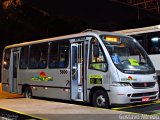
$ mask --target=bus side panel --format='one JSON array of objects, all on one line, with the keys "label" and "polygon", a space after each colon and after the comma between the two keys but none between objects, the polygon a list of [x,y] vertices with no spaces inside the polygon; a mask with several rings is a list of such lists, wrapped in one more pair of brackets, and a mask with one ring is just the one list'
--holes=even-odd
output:
[{"label": "bus side panel", "polygon": [[8,79],[9,81],[9,70],[3,69],[2,70],[2,90],[5,91],[9,92]]},{"label": "bus side panel", "polygon": [[89,101],[90,90],[94,87],[101,87],[105,89],[106,90],[110,90],[110,86],[109,88],[110,82],[109,72],[105,72],[89,69],[88,70],[88,78],[87,82],[88,80],[87,85],[88,90],[87,91],[87,97],[88,95],[87,99],[89,99],[86,101]]},{"label": "bus side panel", "polygon": [[50,88],[46,87],[37,87],[33,88],[32,86],[32,92],[34,96],[44,97],[49,98],[53,98],[66,100],[70,100],[70,90],[66,91],[64,90],[66,89],[58,88],[52,88],[48,87]]},{"label": "bus side panel", "polygon": [[33,95],[34,96],[44,97],[53,98],[64,99],[69,100],[70,98],[70,86],[69,82],[70,78],[70,74],[68,69],[32,69],[28,70],[19,70],[18,83],[18,90],[20,94],[22,91],[22,85],[27,84],[31,87]]}]

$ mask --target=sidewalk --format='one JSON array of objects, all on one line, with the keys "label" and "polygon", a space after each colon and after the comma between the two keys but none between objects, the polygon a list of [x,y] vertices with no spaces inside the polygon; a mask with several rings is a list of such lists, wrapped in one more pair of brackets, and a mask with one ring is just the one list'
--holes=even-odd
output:
[{"label": "sidewalk", "polygon": [[2,84],[0,82],[0,99],[6,99],[17,98],[24,97],[22,95],[11,93],[2,91]]}]

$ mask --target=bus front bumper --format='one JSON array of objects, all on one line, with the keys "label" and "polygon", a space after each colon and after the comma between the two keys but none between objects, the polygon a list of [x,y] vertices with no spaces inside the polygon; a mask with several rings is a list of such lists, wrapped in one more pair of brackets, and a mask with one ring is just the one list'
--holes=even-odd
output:
[{"label": "bus front bumper", "polygon": [[135,89],[130,86],[111,86],[111,92],[109,94],[110,102],[111,106],[113,104],[123,104],[138,103],[142,103],[158,100],[159,96],[159,91],[158,84],[156,84],[153,88],[139,89]]}]

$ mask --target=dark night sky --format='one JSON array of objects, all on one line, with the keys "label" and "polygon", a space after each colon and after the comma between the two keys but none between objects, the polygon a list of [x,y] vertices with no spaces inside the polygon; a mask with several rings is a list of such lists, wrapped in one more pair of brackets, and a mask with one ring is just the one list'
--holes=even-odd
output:
[{"label": "dark night sky", "polygon": [[143,10],[131,7],[121,4],[113,2],[109,0],[68,0],[70,1],[64,0],[22,0],[23,4],[17,7],[11,7],[8,9],[2,9],[2,6],[0,6],[0,33],[1,46],[0,53],[2,53],[2,50],[5,44],[6,45],[23,42],[24,41],[28,41],[40,39],[68,34],[77,33],[75,32],[80,32],[86,29],[93,29],[109,31],[131,28],[147,26],[159,24],[160,19],[160,15],[155,13],[148,12]]}]

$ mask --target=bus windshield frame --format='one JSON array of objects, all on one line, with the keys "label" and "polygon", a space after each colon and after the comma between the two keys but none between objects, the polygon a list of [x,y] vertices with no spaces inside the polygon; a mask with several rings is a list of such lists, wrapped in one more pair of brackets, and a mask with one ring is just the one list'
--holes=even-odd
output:
[{"label": "bus windshield frame", "polygon": [[151,74],[155,73],[155,69],[151,61],[146,52],[141,46],[135,39],[131,37],[121,36],[113,36],[101,35],[100,37],[104,44],[113,62],[117,69],[118,69],[124,73],[135,74]]}]

